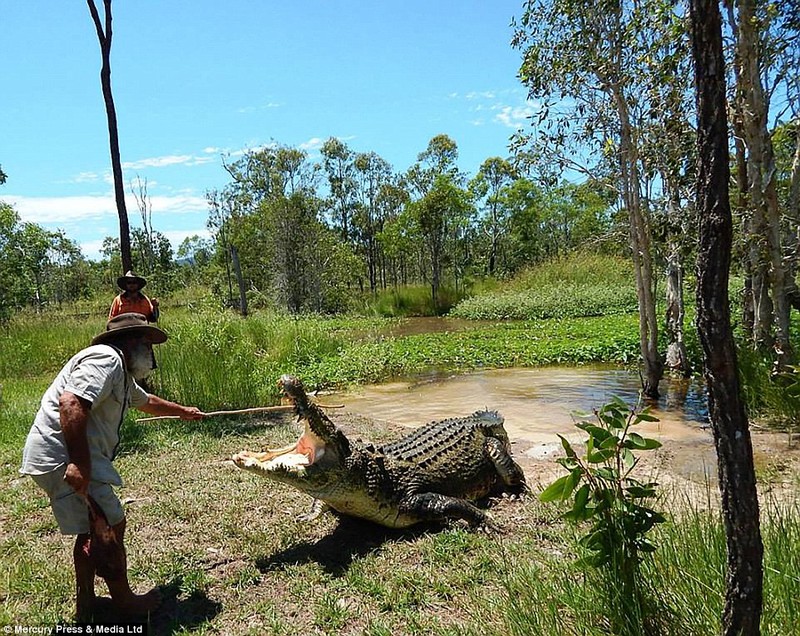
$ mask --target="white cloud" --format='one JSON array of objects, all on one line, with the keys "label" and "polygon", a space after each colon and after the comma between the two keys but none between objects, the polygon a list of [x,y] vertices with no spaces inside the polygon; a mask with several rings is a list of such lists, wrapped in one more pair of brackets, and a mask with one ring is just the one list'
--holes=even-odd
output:
[{"label": "white cloud", "polygon": [[325,140],[317,137],[313,137],[307,141],[300,144],[299,147],[302,150],[312,151],[320,149],[324,143]]},{"label": "white cloud", "polygon": [[[28,197],[3,194],[2,200],[15,208],[23,222],[32,222],[51,230],[63,230],[67,236],[79,244],[83,254],[89,259],[98,260],[105,236],[117,236],[119,231],[117,211],[113,195],[99,196],[43,197]],[[179,194],[170,196],[148,196],[152,207],[152,220],[154,228],[166,236],[175,250],[185,238],[196,234],[204,238],[209,238],[208,230],[204,227],[208,209],[206,198],[191,194]],[[130,195],[125,197],[131,227],[140,226],[141,220],[135,199]],[[159,229],[166,226],[188,225],[190,229]]]},{"label": "white cloud", "polygon": [[41,224],[55,225],[80,221],[91,221],[100,219],[109,214],[116,214],[113,196],[34,197],[3,195],[3,200],[13,206],[23,221]]},{"label": "white cloud", "polygon": [[[3,194],[3,200],[13,206],[23,221],[57,227],[78,222],[92,222],[111,218],[115,220],[117,216],[115,200],[111,194],[104,196],[31,197],[8,195]],[[207,202],[204,197],[185,194],[173,196],[149,196],[154,217],[163,214],[186,214],[207,211]],[[129,217],[137,213],[138,209],[133,195],[127,195],[126,201]]]},{"label": "white cloud", "polygon": [[494,99],[496,95],[493,91],[473,91],[466,94],[465,98],[470,101],[482,99]]},{"label": "white cloud", "polygon": [[246,106],[238,108],[235,112],[246,114],[252,113],[256,112],[275,108],[279,108],[281,105],[280,103],[272,102],[268,102],[261,105],[250,106]]},{"label": "white cloud", "polygon": [[80,173],[73,178],[71,182],[78,183],[90,183],[99,181],[104,179],[104,175],[91,171],[90,171]]},{"label": "white cloud", "polygon": [[163,232],[164,236],[169,240],[174,252],[176,252],[182,241],[188,237],[197,235],[202,239],[210,239],[211,235],[207,228],[199,228],[201,229],[174,230]]},{"label": "white cloud", "polygon": [[122,168],[132,170],[150,167],[158,168],[173,165],[186,165],[196,159],[191,155],[167,155],[167,156],[148,158],[130,162],[123,162]]},{"label": "white cloud", "polygon": [[511,128],[518,129],[525,127],[529,122],[528,120],[537,112],[533,105],[529,105],[515,107],[509,106],[500,106],[493,109],[498,111],[493,120]]}]

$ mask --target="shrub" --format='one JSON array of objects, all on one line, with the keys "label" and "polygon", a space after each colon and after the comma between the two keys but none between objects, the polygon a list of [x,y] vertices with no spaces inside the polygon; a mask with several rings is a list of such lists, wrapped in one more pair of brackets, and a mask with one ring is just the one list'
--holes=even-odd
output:
[{"label": "shrub", "polygon": [[632,427],[643,421],[658,421],[645,409],[639,412],[630,409],[620,399],[614,399],[596,412],[596,423],[586,419],[575,424],[588,435],[585,453],[581,458],[564,436],[559,435],[566,455],[557,461],[570,472],[549,485],[539,496],[542,501],[562,501],[572,498],[572,507],[563,517],[574,522],[592,521],[591,529],[580,539],[580,544],[589,554],[578,563],[599,575],[601,588],[609,611],[609,618],[615,633],[632,636],[647,633],[649,599],[639,569],[643,556],[656,550],[646,535],[657,524],[665,521],[665,517],[643,503],[656,496],[656,482],[642,483],[631,476],[638,462],[634,452],[659,448],[661,443],[631,431]]}]

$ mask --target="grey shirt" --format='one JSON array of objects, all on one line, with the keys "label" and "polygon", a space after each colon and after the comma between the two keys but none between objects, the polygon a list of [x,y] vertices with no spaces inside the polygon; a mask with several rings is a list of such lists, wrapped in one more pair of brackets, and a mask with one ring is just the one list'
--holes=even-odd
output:
[{"label": "grey shirt", "polygon": [[35,475],[48,473],[67,465],[69,458],[60,420],[59,400],[65,390],[92,403],[87,424],[87,435],[91,460],[91,479],[122,486],[122,480],[112,463],[119,441],[120,427],[129,406],[140,407],[148,402],[148,395],[135,381],[125,368],[121,354],[112,346],[100,344],[85,348],[70,359],[44,394],[40,406],[26,440],[20,473]]}]

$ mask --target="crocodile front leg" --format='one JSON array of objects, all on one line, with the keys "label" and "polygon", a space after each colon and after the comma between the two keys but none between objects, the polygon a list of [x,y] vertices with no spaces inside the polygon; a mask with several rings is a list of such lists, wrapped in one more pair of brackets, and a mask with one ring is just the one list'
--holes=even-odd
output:
[{"label": "crocodile front leg", "polygon": [[466,500],[435,493],[408,494],[398,505],[401,512],[418,517],[422,521],[439,521],[452,518],[463,519],[473,526],[477,526],[488,522],[490,516]]},{"label": "crocodile front leg", "polygon": [[517,489],[520,491],[526,491],[527,487],[523,470],[512,458],[502,441],[494,437],[488,437],[484,443],[484,451],[494,465],[498,475],[506,486]]}]

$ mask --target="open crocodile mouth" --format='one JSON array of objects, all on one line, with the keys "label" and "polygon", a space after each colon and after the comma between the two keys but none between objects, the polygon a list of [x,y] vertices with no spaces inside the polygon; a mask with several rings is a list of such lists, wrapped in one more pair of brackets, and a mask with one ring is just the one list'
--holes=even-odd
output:
[{"label": "open crocodile mouth", "polygon": [[304,430],[297,442],[292,445],[277,449],[268,449],[262,452],[242,451],[232,456],[232,460],[239,468],[260,471],[271,472],[277,469],[289,470],[295,472],[302,472],[321,458],[325,452],[325,442],[312,432],[307,419],[304,422]]}]

